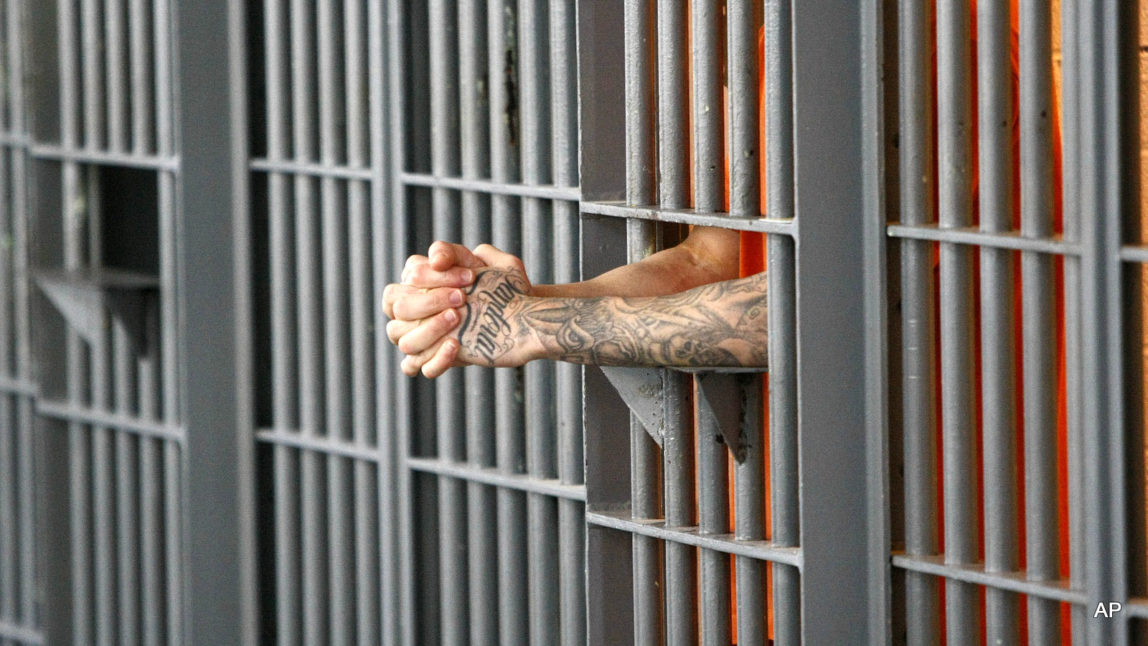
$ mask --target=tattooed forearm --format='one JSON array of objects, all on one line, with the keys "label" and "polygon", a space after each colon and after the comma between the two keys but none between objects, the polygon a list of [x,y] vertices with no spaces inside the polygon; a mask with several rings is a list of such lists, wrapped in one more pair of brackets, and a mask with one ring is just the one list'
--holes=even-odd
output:
[{"label": "tattooed forearm", "polygon": [[755,277],[711,284],[673,295],[649,298],[537,299],[527,303],[522,315],[554,358],[579,363],[609,365],[708,366],[766,366],[767,311],[764,274]]},{"label": "tattooed forearm", "polygon": [[533,298],[525,296],[528,284],[515,271],[489,270],[481,272],[470,294],[459,335],[461,360],[489,365],[516,365],[532,359],[544,357],[586,364],[716,367],[721,366],[765,367],[767,312],[764,274],[747,278],[706,285],[673,295],[648,298]]}]

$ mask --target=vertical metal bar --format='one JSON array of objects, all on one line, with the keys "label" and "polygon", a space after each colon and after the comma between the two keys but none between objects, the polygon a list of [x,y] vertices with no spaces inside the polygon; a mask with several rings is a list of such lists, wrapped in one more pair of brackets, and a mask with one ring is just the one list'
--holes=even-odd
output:
[{"label": "vertical metal bar", "polygon": [[126,151],[131,127],[128,121],[129,97],[129,73],[125,24],[124,0],[105,0],[104,13],[106,47],[104,53],[106,71],[108,103],[107,107],[108,143],[110,149],[117,152]]},{"label": "vertical metal bar", "polygon": [[[522,182],[527,185],[550,184],[549,25],[547,0],[519,0],[520,75],[522,143]],[[557,503],[552,497],[528,493],[528,575],[530,582],[530,639],[533,644],[555,643],[560,636],[553,628],[559,624],[559,613]],[[533,477],[547,479],[556,477],[555,451],[554,366],[553,362],[532,362],[524,367],[527,441],[527,472]],[[535,281],[552,282],[551,218],[553,213],[548,202],[527,197],[523,202],[523,260]]]},{"label": "vertical metal bar", "polygon": [[[713,417],[703,415],[697,423],[698,440],[699,532],[705,534],[726,534],[730,533],[728,453]],[[732,639],[730,597],[730,561],[728,555],[710,550],[703,550],[700,556],[701,618],[701,644],[730,644]]]},{"label": "vertical metal bar", "polygon": [[[765,447],[762,399],[762,382],[760,378],[745,379],[742,385],[745,408],[742,424],[745,437],[758,439],[747,442],[745,459],[734,467],[735,488],[734,501],[735,526],[734,530],[735,538],[742,540],[763,540],[765,536],[765,524],[763,498]],[[738,643],[759,646],[767,643],[766,608],[766,567],[763,562],[738,555],[736,559]]]},{"label": "vertical metal bar", "polygon": [[[940,281],[944,503],[944,528],[945,562],[957,565],[977,562],[977,523],[974,463],[975,403],[973,368],[973,321],[972,258],[970,248],[942,242],[940,253]],[[937,18],[938,138],[940,221],[942,227],[958,228],[970,225],[972,220],[971,185],[971,81],[969,13],[967,3],[960,0],[939,0]],[[963,643],[974,639],[981,633],[976,588],[969,584],[946,581],[946,628],[950,642]]]},{"label": "vertical metal bar", "polygon": [[[688,103],[687,79],[688,63],[685,46],[688,36],[687,11],[684,3],[659,0],[657,7],[658,140],[659,207],[673,209],[687,207],[689,198]],[[692,386],[687,375],[667,372],[663,378],[664,395],[667,406],[662,453],[665,495],[665,517],[667,525],[673,527],[693,526],[695,521],[694,476],[692,437]],[[697,597],[696,548],[671,542],[665,546],[666,590],[666,639],[668,644],[693,643],[697,638]]]},{"label": "vertical metal bar", "polygon": [[[429,4],[430,44],[431,144],[432,172],[438,177],[455,177],[460,173],[458,82],[458,15],[452,2],[436,0]],[[468,637],[468,587],[465,579],[467,534],[464,483],[454,478],[440,478],[438,486],[440,530],[440,601],[442,612],[442,638],[445,643],[466,644]],[[465,458],[465,445],[462,431],[465,427],[464,393],[461,373],[452,372],[435,381],[438,457],[458,462]],[[460,240],[460,197],[456,191],[436,187],[432,194],[433,230],[436,239]]]},{"label": "vertical metal bar", "polygon": [[[561,0],[551,0],[549,9],[550,27],[551,162],[552,182],[558,186],[577,186],[579,181],[577,90],[578,79],[576,13],[574,4]],[[564,644],[581,644],[586,642],[586,593],[584,505],[576,501],[558,500],[558,516],[560,556],[559,575],[560,641]],[[582,368],[573,364],[558,363],[555,378],[557,434],[556,447],[556,474],[560,482],[568,484],[584,483],[582,423]],[[553,279],[557,284],[579,281],[579,219],[577,203],[555,202],[553,206],[553,246],[554,256]]]},{"label": "vertical metal bar", "polygon": [[[353,181],[348,187],[351,342],[350,356],[359,358],[351,364],[351,422],[353,443],[363,447],[375,445],[376,406],[374,372],[378,364],[367,358],[374,356],[373,337],[374,316],[372,270],[372,230],[369,223],[370,187],[365,182]],[[361,646],[380,643],[379,610],[379,564],[378,551],[380,522],[390,524],[391,519],[377,517],[376,466],[357,460],[353,467],[354,514],[354,560],[356,629],[357,641]],[[370,159],[373,147],[368,135],[367,57],[368,25],[364,3],[352,0],[344,3],[346,139],[347,165],[354,168],[364,167]]]},{"label": "vertical metal bar", "polygon": [[[163,638],[162,542],[161,527],[162,505],[160,495],[162,476],[159,465],[160,441],[153,438],[139,438],[140,530],[141,538],[140,555],[142,562],[141,586],[142,606],[142,643],[146,646],[160,646]],[[144,311],[144,346],[138,363],[139,415],[142,420],[153,422],[159,421],[159,401],[158,312],[155,304],[149,304]]]},{"label": "vertical metal bar", "polygon": [[[348,289],[346,187],[332,176],[321,179],[322,294],[324,359],[325,427],[327,437],[345,441],[351,439],[350,390],[350,373],[345,361],[350,349],[347,327],[349,322]],[[353,588],[348,584],[352,578],[348,489],[347,459],[330,455],[326,457],[327,493],[327,527],[330,564],[328,569],[329,621],[329,641],[336,646],[346,645],[354,634],[348,634],[354,601]],[[345,132],[340,126],[345,120],[345,98],[341,92],[340,82],[346,83],[340,50],[343,45],[343,31],[338,23],[334,0],[320,0],[317,9],[317,19],[320,163],[326,167],[336,167],[346,158]]]},{"label": "vertical metal bar", "polygon": [[[17,624],[17,584],[19,577],[17,567],[18,531],[25,519],[17,513],[15,496],[18,486],[18,463],[15,458],[17,428],[15,424],[15,398],[4,392],[0,397],[0,519],[6,519],[0,523],[0,621]],[[0,374],[10,378],[14,377],[12,354],[14,335],[12,304],[15,272],[12,247],[0,248]],[[11,194],[20,178],[9,172],[9,162],[21,153],[13,148],[4,145],[0,150],[0,236],[11,236],[14,220],[24,216],[12,208]],[[6,134],[13,133],[9,121],[10,104],[7,98],[0,100],[0,127]],[[7,24],[8,14],[4,12],[3,35],[7,39],[13,36]],[[4,69],[9,71],[8,48],[0,53]]]},{"label": "vertical metal bar", "polygon": [[[1066,430],[1069,513],[1068,518],[1070,588],[1083,589],[1085,585],[1084,568],[1085,515],[1082,452],[1082,392],[1084,385],[1082,380],[1081,265],[1080,256],[1069,256],[1064,259],[1066,384],[1067,408]],[[1061,2],[1061,48],[1062,144],[1063,236],[1066,241],[1080,242],[1080,110],[1079,33],[1076,3],[1068,0]],[[1088,619],[1083,606],[1073,606],[1071,613],[1071,639],[1074,644],[1085,644],[1085,624]]]},{"label": "vertical metal bar", "polygon": [[[936,354],[932,245],[926,241],[906,240],[901,242],[902,329],[903,408],[905,528],[905,548],[908,556],[936,555],[939,545],[937,517],[936,408],[935,358]],[[935,205],[934,197],[933,124],[932,106],[934,90],[930,59],[933,44],[928,3],[901,0],[899,16],[899,85],[901,201],[900,209],[904,223],[918,226],[932,221]],[[907,643],[930,643],[939,639],[939,587],[937,578],[917,572],[906,572]]]},{"label": "vertical metal bar", "polygon": [[[759,60],[756,54],[758,38],[762,25],[761,3],[750,0],[728,0],[728,23],[730,111],[731,134],[729,148],[730,180],[730,214],[736,217],[761,217],[761,194],[760,187],[761,167],[759,103]],[[661,133],[663,137],[667,132],[663,129]]]},{"label": "vertical metal bar", "polygon": [[[1101,0],[1076,3],[1079,41],[1079,177],[1082,255],[1081,282],[1082,335],[1083,402],[1082,410],[1083,446],[1082,457],[1085,488],[1085,544],[1084,579],[1088,608],[1100,602],[1128,597],[1127,559],[1122,350],[1121,266],[1117,251],[1121,243],[1120,222],[1128,206],[1122,186],[1121,75],[1120,1]],[[1089,620],[1086,625],[1087,643],[1128,644],[1128,624],[1120,618],[1108,621]]]},{"label": "vertical metal bar", "polygon": [[[1016,447],[1016,385],[1013,299],[1014,272],[1012,251],[986,248],[980,249],[982,403],[985,527],[985,568],[991,572],[1013,572],[1019,567]],[[978,2],[977,11],[978,114],[981,230],[994,233],[1012,230],[1014,217],[1013,156],[1012,148],[1013,112],[1011,52],[1011,25],[1008,2]],[[986,626],[988,643],[1014,643],[1019,640],[1019,598],[1013,593],[990,587],[986,591]]]},{"label": "vertical metal bar", "polygon": [[[1056,316],[1054,294],[1053,259],[1047,255],[1023,251],[1021,259],[1022,271],[1024,420],[1026,549],[1026,566],[1028,579],[1047,581],[1059,578],[1059,549],[1057,475],[1057,431]],[[1021,234],[1028,237],[1047,237],[1052,235],[1054,214],[1052,148],[1053,111],[1051,37],[1051,17],[1049,4],[1024,0],[1020,4],[1020,76]],[[1045,643],[1059,639],[1059,603],[1030,596],[1028,602],[1029,639],[1034,643]]]},{"label": "vertical metal bar", "polygon": [[[490,102],[491,180],[498,183],[511,183],[519,180],[518,67],[519,55],[517,5],[513,0],[492,0],[487,4],[488,53]],[[497,494],[498,523],[499,609],[499,638],[503,644],[526,644],[529,639],[527,569],[519,556],[527,551],[525,495],[501,488]],[[525,460],[523,409],[520,400],[523,393],[521,368],[495,371],[496,463],[502,473],[521,473]],[[521,246],[521,228],[516,200],[505,196],[492,196],[491,227],[494,244],[506,252],[517,253]]]},{"label": "vertical metal bar", "polygon": [[[490,176],[490,140],[488,70],[487,17],[485,7],[475,0],[460,0],[459,5],[459,86],[462,177],[469,179],[482,179]],[[495,643],[498,639],[498,627],[496,502],[494,488],[468,481],[467,488],[469,606],[470,610],[469,640],[474,644]],[[494,466],[494,418],[488,407],[494,396],[494,371],[480,367],[464,368],[466,399],[466,454],[471,465],[485,468]],[[462,242],[471,248],[490,241],[490,197],[472,192],[462,194]]]},{"label": "vertical metal bar", "polygon": [[[83,105],[84,143],[87,148],[98,149],[106,145],[105,136],[106,113],[105,108],[106,97],[104,85],[105,81],[102,57],[98,55],[87,55],[82,57],[83,69]],[[80,22],[83,41],[83,51],[89,53],[102,52],[104,45],[102,37],[101,0],[81,0],[81,17]]]},{"label": "vertical metal bar", "polygon": [[[626,199],[630,205],[650,205],[656,201],[655,112],[655,53],[656,43],[653,4],[652,0],[628,0],[625,5],[625,47],[626,141]],[[663,580],[660,565],[660,545],[654,538],[641,536],[632,536],[633,563],[634,644],[643,646],[663,643],[662,605]],[[657,447],[638,418],[630,414],[631,484],[631,514],[636,520],[661,517],[661,506]],[[652,223],[633,220],[627,222],[627,262],[639,261],[655,251],[655,230]]]},{"label": "vertical metal bar", "polygon": [[[300,428],[304,435],[317,436],[323,427],[323,360],[319,245],[315,244],[320,235],[317,224],[315,185],[313,178],[298,174],[294,179],[295,205],[295,248],[297,267],[298,333]],[[327,550],[321,482],[324,458],[311,452],[303,452],[301,488],[302,532],[303,642],[316,645],[326,643],[329,617],[326,603],[328,592],[325,561]],[[314,3],[294,0],[291,5],[293,138],[295,160],[305,163],[316,161],[316,80]]]},{"label": "vertical metal bar", "polygon": [[153,53],[148,31],[148,26],[151,14],[146,0],[130,0],[129,10],[130,68],[132,130],[132,151],[139,156],[153,151],[154,141],[154,105],[152,97],[152,77],[149,63]]},{"label": "vertical metal bar", "polygon": [[[780,546],[796,546],[799,542],[796,367],[796,308],[793,240],[780,236],[770,236],[768,240],[769,286],[769,434],[771,513],[771,540]],[[765,6],[764,52],[765,56],[765,102],[767,203],[766,212],[771,219],[789,219],[794,217],[793,186],[793,155],[792,3],[788,0],[770,0]],[[796,568],[773,564],[774,639],[777,644],[797,643],[800,632],[800,578]],[[747,482],[747,496],[755,495],[752,482]]]},{"label": "vertical metal bar", "polygon": [[[293,221],[287,176],[273,172],[268,179],[270,294],[271,323],[272,423],[277,430],[293,430],[298,428],[296,362],[297,358],[296,315],[293,293],[294,284]],[[299,469],[297,451],[278,444],[273,448],[275,509],[274,514],[275,550],[276,634],[279,641],[286,646],[299,644],[302,611],[299,568],[298,485]],[[282,2],[267,0],[264,4],[264,17],[267,112],[266,116],[268,157],[273,160],[286,160],[290,150],[287,111],[288,106],[287,23]]]},{"label": "vertical metal bar", "polygon": [[[117,548],[120,645],[133,646],[139,643],[140,631],[139,598],[140,569],[137,541],[139,537],[138,522],[139,512],[137,498],[139,488],[137,452],[137,439],[127,432],[116,432],[115,462],[117,471],[116,476]],[[135,377],[128,332],[121,321],[113,324],[112,339],[115,409],[117,413],[125,417],[134,416]]]}]

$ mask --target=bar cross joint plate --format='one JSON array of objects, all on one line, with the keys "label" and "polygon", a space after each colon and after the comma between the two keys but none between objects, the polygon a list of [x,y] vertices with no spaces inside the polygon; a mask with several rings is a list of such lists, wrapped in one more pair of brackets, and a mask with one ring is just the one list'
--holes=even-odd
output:
[{"label": "bar cross joint plate", "polygon": [[135,349],[146,354],[152,349],[146,348],[146,310],[149,300],[158,298],[159,280],[156,276],[112,269],[87,269],[74,271],[52,270],[39,271],[34,275],[37,285],[70,326],[88,343],[96,343],[99,338],[103,309],[127,330],[129,338]]},{"label": "bar cross joint plate", "polygon": [[697,372],[696,379],[698,396],[699,416],[718,428],[725,443],[738,463],[744,463],[747,456],[746,418],[749,389],[760,383],[752,373],[710,372]]},{"label": "bar cross joint plate", "polygon": [[660,447],[663,443],[665,415],[664,378],[664,370],[659,368],[603,366],[602,371],[630,410],[639,420],[647,432]]}]

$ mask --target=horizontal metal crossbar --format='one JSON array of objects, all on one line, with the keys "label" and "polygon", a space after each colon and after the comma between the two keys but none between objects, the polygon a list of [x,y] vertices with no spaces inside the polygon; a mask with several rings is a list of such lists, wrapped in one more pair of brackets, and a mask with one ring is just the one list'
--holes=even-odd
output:
[{"label": "horizontal metal crossbar", "polygon": [[577,187],[562,187],[550,185],[528,185],[496,182],[487,180],[456,178],[458,177],[437,177],[431,174],[411,173],[401,173],[400,179],[405,185],[449,189],[463,191],[520,197],[578,202],[581,197],[581,190]]},{"label": "horizontal metal crossbar", "polygon": [[182,426],[169,425],[161,422],[151,422],[137,418],[83,407],[60,401],[38,400],[36,404],[36,413],[40,416],[99,427],[105,427],[136,434],[145,437],[153,437],[182,444],[184,440],[184,431]]},{"label": "horizontal metal crossbar", "polygon": [[32,381],[15,378],[7,376],[0,376],[0,394],[16,395],[23,396],[32,397],[37,394],[37,385]]},{"label": "horizontal metal crossbar", "polygon": [[1143,619],[1148,619],[1148,598],[1141,597],[1137,597],[1129,600],[1127,604],[1123,609],[1131,617]]},{"label": "horizontal metal crossbar", "polygon": [[448,460],[429,458],[408,458],[406,462],[409,468],[414,471],[447,477],[530,493],[540,494],[563,499],[586,502],[585,486],[564,484],[554,479],[541,479],[524,474],[506,474],[492,468],[475,467],[468,464]]},{"label": "horizontal metal crossbar", "polygon": [[614,529],[676,543],[694,546],[714,551],[802,568],[801,548],[795,547],[779,547],[768,541],[750,541],[738,540],[731,534],[701,534],[697,527],[666,527],[665,522],[661,520],[636,520],[629,517],[628,512],[587,512],[586,517],[588,524]]},{"label": "horizontal metal crossbar", "polygon": [[298,449],[370,462],[378,462],[381,457],[377,448],[325,437],[310,435],[304,435],[299,432],[274,429],[264,429],[257,432],[256,436],[257,440],[269,443]]},{"label": "horizontal metal crossbar", "polygon": [[298,175],[349,180],[369,181],[376,178],[377,174],[373,169],[363,167],[331,166],[315,163],[284,160],[274,160],[263,158],[251,159],[250,168],[254,171],[292,175]]},{"label": "horizontal metal crossbar", "polygon": [[12,148],[24,148],[29,146],[32,140],[26,134],[22,134],[7,132],[0,132],[0,146]]},{"label": "horizontal metal crossbar", "polygon": [[143,155],[84,149],[74,149],[51,145],[34,145],[29,148],[31,156],[38,159],[54,161],[66,161],[87,164],[103,165],[148,170],[175,172],[179,170],[180,162],[178,156],[165,156]]},{"label": "horizontal metal crossbar", "polygon": [[779,220],[764,218],[735,218],[723,213],[704,212],[687,209],[664,209],[653,207],[631,207],[619,202],[585,202],[581,208],[584,213],[613,217],[685,224],[791,236],[795,236],[795,224],[793,220]]},{"label": "horizontal metal crossbar", "polygon": [[1000,233],[983,232],[974,227],[944,228],[934,225],[890,225],[887,230],[889,236],[895,238],[911,239],[960,244],[992,248],[1034,252],[1057,255],[1072,256],[1080,256],[1080,244],[1065,241],[1058,236],[1050,238],[1035,238],[1023,237],[1018,232]]},{"label": "horizontal metal crossbar", "polygon": [[1070,589],[1067,580],[1051,581],[1029,581],[1023,572],[999,573],[986,572],[983,565],[957,565],[945,564],[942,556],[910,556],[902,554],[895,554],[892,560],[894,566],[907,570],[938,576],[954,580],[1066,603],[1079,604],[1085,603],[1086,597],[1082,591]]},{"label": "horizontal metal crossbar", "polygon": [[1142,246],[1126,246],[1121,249],[1120,255],[1121,259],[1127,262],[1148,264],[1148,247]]},{"label": "horizontal metal crossbar", "polygon": [[36,645],[45,643],[43,634],[37,631],[0,621],[0,640],[12,640],[18,643],[28,645]]}]

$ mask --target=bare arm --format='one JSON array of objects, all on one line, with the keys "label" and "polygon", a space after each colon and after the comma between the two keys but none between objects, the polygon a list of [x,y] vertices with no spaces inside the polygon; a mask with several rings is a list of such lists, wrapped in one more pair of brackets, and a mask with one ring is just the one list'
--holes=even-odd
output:
[{"label": "bare arm", "polygon": [[494,366],[511,366],[542,358],[586,364],[612,365],[764,367],[766,362],[766,299],[764,274],[705,285],[676,294],[654,297],[539,298],[527,295],[525,280],[518,272],[492,269],[482,270],[470,292],[457,333],[459,345],[458,359],[462,362]]}]

